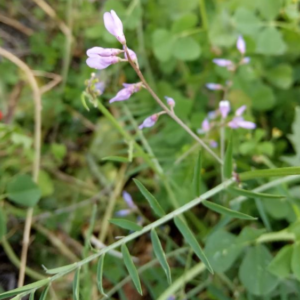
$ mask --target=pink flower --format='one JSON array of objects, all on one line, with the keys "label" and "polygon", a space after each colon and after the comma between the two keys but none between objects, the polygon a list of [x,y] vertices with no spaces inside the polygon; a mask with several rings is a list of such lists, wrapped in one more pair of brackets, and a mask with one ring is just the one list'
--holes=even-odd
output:
[{"label": "pink flower", "polygon": [[245,57],[241,60],[241,64],[248,64],[250,61],[251,60],[250,57]]},{"label": "pink flower", "polygon": [[230,105],[229,101],[225,100],[221,100],[223,101],[220,101],[219,106],[219,110],[223,119],[225,119],[228,115],[228,114],[230,111]]},{"label": "pink flower", "polygon": [[219,147],[218,146],[218,142],[214,141],[216,140],[211,140],[209,143],[210,147],[215,148]]},{"label": "pink flower", "polygon": [[124,45],[125,43],[126,45],[126,41],[123,30],[123,26],[122,22],[113,9],[111,12],[106,12],[104,15],[104,24],[109,33],[110,33],[115,36],[120,43]]},{"label": "pink flower", "polygon": [[233,62],[229,60],[225,59],[213,59],[213,62],[217,65],[221,67],[231,67],[233,66]]},{"label": "pink flower", "polygon": [[120,58],[113,56],[105,57],[97,55],[91,55],[86,61],[87,65],[91,68],[98,69],[104,69],[111,65],[116,63],[120,61]]},{"label": "pink flower", "polygon": [[241,35],[238,38],[237,43],[236,45],[239,52],[243,55],[245,54],[246,50],[246,45],[245,41]]},{"label": "pink flower", "polygon": [[[130,59],[134,62],[138,61],[137,60],[137,56],[136,53],[132,50],[128,48],[127,47],[128,54],[129,52]],[[128,60],[127,55],[127,53],[125,51],[125,46],[123,46],[124,52],[124,56],[126,60]]]},{"label": "pink flower", "polygon": [[207,118],[203,120],[201,127],[202,128],[197,130],[197,131],[199,134],[203,134],[209,131],[210,129],[210,124]]},{"label": "pink flower", "polygon": [[141,83],[131,84],[123,83],[124,88],[118,92],[116,96],[109,101],[109,103],[112,103],[118,101],[123,101],[129,99],[132,94],[139,91],[141,88]]},{"label": "pink flower", "polygon": [[156,114],[153,115],[145,119],[141,125],[140,124],[139,129],[141,129],[151,127],[156,123],[158,119],[158,115]]},{"label": "pink flower", "polygon": [[212,83],[208,83],[207,85],[206,83],[206,87],[211,90],[222,90],[223,88],[223,86],[219,84]]},{"label": "pink flower", "polygon": [[244,105],[240,107],[236,110],[235,115],[237,116],[241,116],[243,114],[247,107],[248,106]]},{"label": "pink flower", "polygon": [[173,98],[165,96],[166,101],[167,99],[167,104],[172,108],[176,107],[175,106],[175,100]]},{"label": "pink flower", "polygon": [[99,56],[106,57],[115,56],[120,54],[125,51],[123,51],[123,50],[111,48],[94,47],[89,49],[88,49],[86,53],[88,57]]},{"label": "pink flower", "polygon": [[233,120],[228,123],[228,126],[234,129],[241,128],[248,129],[252,129],[256,128],[256,124],[252,122],[248,121],[245,121],[243,117],[234,117]]},{"label": "pink flower", "polygon": [[124,200],[130,209],[136,209],[136,205],[135,205],[131,196],[128,192],[124,191],[123,191],[122,195]]}]

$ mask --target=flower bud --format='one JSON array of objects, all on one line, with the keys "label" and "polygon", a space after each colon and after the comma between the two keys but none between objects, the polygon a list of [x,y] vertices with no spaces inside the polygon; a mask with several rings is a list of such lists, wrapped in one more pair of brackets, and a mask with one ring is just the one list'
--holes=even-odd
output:
[{"label": "flower bud", "polygon": [[139,127],[139,129],[140,129],[151,127],[156,123],[158,119],[158,115],[156,114],[153,115],[145,119],[143,122]]},{"label": "flower bud", "polygon": [[245,41],[241,35],[238,38],[237,43],[236,45],[239,52],[243,55],[245,54],[246,50],[246,45]]},{"label": "flower bud", "polygon": [[104,24],[109,33],[110,33],[115,36],[120,43],[124,45],[125,43],[126,45],[126,41],[123,30],[123,26],[122,22],[113,9],[111,12],[106,12],[104,15]]},{"label": "flower bud", "polygon": [[221,100],[223,101],[220,101],[219,106],[219,110],[223,119],[225,119],[230,111],[230,105],[229,101],[225,100]]}]

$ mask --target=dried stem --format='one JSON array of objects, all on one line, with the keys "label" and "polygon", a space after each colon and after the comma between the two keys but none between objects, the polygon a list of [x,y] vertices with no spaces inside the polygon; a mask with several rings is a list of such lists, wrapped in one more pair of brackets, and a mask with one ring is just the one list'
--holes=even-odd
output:
[{"label": "dried stem", "polygon": [[182,120],[175,115],[175,113],[170,110],[162,101],[156,94],[149,85],[145,79],[143,75],[139,69],[131,59],[128,50],[127,46],[125,46],[125,50],[127,55],[128,60],[132,67],[135,71],[143,83],[145,87],[156,101],[169,116],[178,124],[194,139],[206,150],[222,165],[223,161],[198,137]]},{"label": "dried stem", "polygon": [[[34,149],[33,174],[33,178],[34,182],[37,182],[39,173],[40,163],[41,134],[41,96],[39,88],[36,80],[31,69],[22,61],[17,57],[11,53],[4,49],[0,47],[0,56],[5,57],[25,72],[27,78],[33,92],[33,97],[35,109],[35,120],[34,143]],[[19,278],[18,285],[19,287],[23,285],[24,281],[28,250],[33,212],[33,208],[28,208],[27,213],[23,237],[23,244],[21,256],[21,263],[19,273]]]}]

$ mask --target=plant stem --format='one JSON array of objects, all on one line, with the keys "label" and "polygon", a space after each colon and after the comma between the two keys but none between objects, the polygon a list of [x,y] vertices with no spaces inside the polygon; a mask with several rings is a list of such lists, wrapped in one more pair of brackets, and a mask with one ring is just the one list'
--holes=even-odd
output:
[{"label": "plant stem", "polygon": [[206,11],[205,0],[199,0],[200,13],[202,21],[202,25],[204,30],[208,30],[208,23]]},{"label": "plant stem", "polygon": [[[36,182],[38,181],[40,162],[41,135],[41,108],[42,108],[40,91],[36,80],[32,71],[26,64],[17,57],[11,53],[0,47],[0,55],[8,59],[22,70],[26,75],[29,83],[33,92],[33,96],[35,111],[35,119],[34,142],[34,150],[33,171],[32,169],[33,177],[33,181]],[[25,273],[27,258],[27,254],[29,246],[30,235],[31,227],[33,212],[33,208],[29,208],[27,211],[23,237],[23,244],[21,256],[21,262],[19,274],[18,286],[21,287],[24,282]]]},{"label": "plant stem", "polygon": [[131,59],[128,50],[127,46],[125,44],[125,51],[127,55],[128,59],[129,62],[139,77],[145,87],[149,92],[151,95],[167,114],[179,125],[194,139],[207,151],[222,165],[223,161],[198,137],[182,120],[175,115],[175,113],[170,110],[162,101],[156,94],[149,85],[145,79],[143,75],[139,69]]}]

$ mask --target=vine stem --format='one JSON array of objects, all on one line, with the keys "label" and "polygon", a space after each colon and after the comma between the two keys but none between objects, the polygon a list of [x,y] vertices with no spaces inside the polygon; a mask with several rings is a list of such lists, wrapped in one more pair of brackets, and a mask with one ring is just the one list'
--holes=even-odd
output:
[{"label": "vine stem", "polygon": [[[33,72],[24,62],[14,55],[6,50],[0,47],[0,55],[8,59],[22,70],[26,75],[29,83],[33,92],[33,97],[35,109],[35,118],[34,141],[34,153],[33,168],[32,172],[33,176],[33,181],[37,182],[38,180],[40,164],[41,134],[41,111],[42,107],[41,100],[41,94],[36,80],[34,76]],[[27,256],[29,245],[30,239],[30,235],[33,213],[33,208],[28,208],[27,212],[24,230],[23,237],[23,243],[21,255],[21,261],[19,273],[18,285],[19,287],[23,286],[24,282],[26,265],[27,261]]]},{"label": "vine stem", "polygon": [[131,59],[128,50],[127,46],[125,44],[125,50],[127,57],[128,61],[139,77],[145,87],[149,92],[151,95],[155,100],[170,117],[179,125],[195,140],[207,151],[222,165],[223,165],[223,161],[197,136],[181,119],[177,117],[175,113],[168,108],[157,95],[148,84],[140,70]]}]

